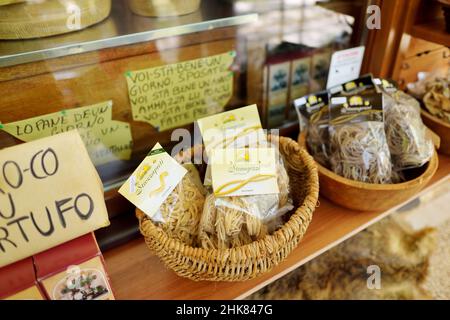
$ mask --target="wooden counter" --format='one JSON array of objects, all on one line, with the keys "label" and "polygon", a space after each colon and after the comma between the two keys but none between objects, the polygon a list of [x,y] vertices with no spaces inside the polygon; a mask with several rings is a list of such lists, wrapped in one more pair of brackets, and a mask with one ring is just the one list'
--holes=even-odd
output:
[{"label": "wooden counter", "polygon": [[[320,197],[320,204],[314,214],[313,219],[303,240],[285,261],[268,273],[256,279],[250,281],[229,283],[223,282],[196,282],[179,277],[173,272],[165,267],[147,248],[142,238],[133,241],[105,253],[105,258],[108,272],[111,278],[113,289],[117,299],[241,299],[263,287],[352,236],[395,211],[401,205],[384,212],[363,212],[351,211],[335,205]],[[425,193],[439,183],[450,183],[450,157],[439,155],[439,169],[428,186],[419,193]]]}]

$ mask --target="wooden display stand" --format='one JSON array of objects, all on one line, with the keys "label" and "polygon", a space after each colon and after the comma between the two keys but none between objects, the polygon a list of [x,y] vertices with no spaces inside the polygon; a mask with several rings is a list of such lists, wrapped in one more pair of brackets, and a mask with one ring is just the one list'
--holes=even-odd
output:
[{"label": "wooden display stand", "polygon": [[[113,119],[130,123],[134,145],[132,160],[127,162],[120,161],[109,163],[97,169],[103,180],[117,180],[127,175],[130,171],[145,155],[150,147],[159,142],[163,145],[171,145],[171,130],[159,132],[147,123],[133,121],[125,75],[126,71],[143,69],[172,63],[218,54],[236,49],[236,28],[230,27],[211,31],[175,37],[169,42],[152,41],[52,59],[8,67],[0,68],[0,92],[16,92],[21,89],[21,94],[4,95],[0,101],[0,117],[3,123],[7,123],[68,109],[109,100],[113,100]],[[131,206],[117,194],[116,189],[105,194],[110,218],[132,210]],[[0,148],[14,145],[21,142],[1,130],[0,135]],[[228,105],[237,105],[238,95],[239,73],[234,76],[234,94]],[[185,128],[194,128],[191,124]]]}]

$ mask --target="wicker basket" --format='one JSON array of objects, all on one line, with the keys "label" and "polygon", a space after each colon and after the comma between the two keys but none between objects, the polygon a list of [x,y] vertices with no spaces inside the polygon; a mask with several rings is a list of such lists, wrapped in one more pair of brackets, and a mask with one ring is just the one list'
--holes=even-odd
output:
[{"label": "wicker basket", "polygon": [[[341,206],[349,209],[361,211],[383,211],[389,209],[406,201],[420,191],[430,180],[435,173],[438,167],[438,157],[435,151],[429,163],[418,169],[414,173],[413,178],[405,182],[396,184],[373,184],[356,181],[344,178],[338,175],[321,165],[317,164],[319,173],[320,187],[320,192],[324,197]],[[299,143],[306,151],[306,134],[303,132],[299,137]]]},{"label": "wicker basket", "polygon": [[422,118],[425,125],[435,132],[441,139],[440,144],[438,151],[443,154],[450,155],[450,123],[444,121],[432,115],[428,112],[422,109]]},{"label": "wicker basket", "polygon": [[[312,218],[318,199],[319,188],[317,168],[312,158],[306,151],[302,150],[296,142],[288,138],[281,137],[271,139],[279,139],[280,151],[284,156],[286,168],[290,178],[291,195],[296,209],[285,224],[271,235],[267,235],[262,239],[243,246],[230,249],[212,250],[190,247],[178,240],[169,237],[162,229],[157,226],[141,211],[137,209],[136,214],[140,222],[140,230],[144,237],[147,245],[153,251],[163,260],[167,267],[171,269],[181,276],[198,281],[202,280],[217,281],[241,281],[251,279],[269,271],[287,257],[292,250],[296,247],[304,235]],[[192,149],[182,155],[182,159],[190,159],[193,154]],[[199,147],[195,152],[202,152]]]},{"label": "wicker basket", "polygon": [[155,17],[178,16],[188,14],[194,12],[199,9],[200,4],[200,0],[128,0],[129,6],[132,12],[138,15],[145,16]]},{"label": "wicker basket", "polygon": [[[111,9],[111,0],[64,0],[60,1],[54,0],[49,0],[41,2],[27,2],[8,5],[1,7],[0,12],[0,39],[6,39],[8,40],[38,38],[67,33],[86,28],[103,20],[108,17]],[[79,25],[72,26],[72,23],[77,23],[77,16],[79,13]]]}]

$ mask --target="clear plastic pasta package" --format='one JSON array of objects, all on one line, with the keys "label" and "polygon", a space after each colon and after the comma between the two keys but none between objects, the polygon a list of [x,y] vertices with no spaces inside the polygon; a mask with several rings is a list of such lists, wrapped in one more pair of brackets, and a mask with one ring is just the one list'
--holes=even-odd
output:
[{"label": "clear plastic pasta package", "polygon": [[395,170],[402,170],[420,167],[427,163],[433,155],[434,151],[434,146],[432,140],[427,135],[426,128],[422,121],[420,113],[420,104],[416,99],[400,90],[399,91],[393,83],[383,79],[374,79],[375,84],[383,95],[383,99],[385,120],[385,132]]},{"label": "clear plastic pasta package", "polygon": [[432,87],[437,83],[443,83],[441,82],[447,83],[447,87],[450,80],[450,71],[447,71],[447,75],[440,70],[434,70],[430,72],[417,72],[417,82],[407,83],[407,92],[414,96],[415,98],[419,99],[423,99],[426,93],[429,92]]},{"label": "clear plastic pasta package", "polygon": [[[248,146],[255,146],[267,144],[266,134],[263,130],[259,116],[257,105],[250,105],[248,106],[212,115],[204,118],[198,119],[196,123],[202,135],[206,153],[210,157],[211,150],[215,148],[236,148]],[[207,166],[204,182],[205,186],[211,186],[211,167]]]},{"label": "clear plastic pasta package", "polygon": [[150,219],[164,230],[170,236],[180,240],[188,245],[192,245],[197,241],[198,229],[205,198],[205,191],[199,183],[199,174],[193,165],[189,164],[181,165],[167,153],[158,143],[118,191],[143,212],[139,213],[141,221]]},{"label": "clear plastic pasta package", "polygon": [[[204,204],[206,191],[193,181],[198,179],[198,173],[193,165],[188,172],[164,201],[152,219],[155,222],[170,236],[180,240],[186,244],[192,245],[197,241],[198,229]],[[188,165],[183,165],[186,169]]]},{"label": "clear plastic pasta package", "polygon": [[[257,145],[246,148],[215,149],[210,161],[213,183],[213,192],[206,197],[202,218],[200,223],[199,236],[200,245],[204,248],[230,248],[250,243],[263,237],[267,234],[272,232],[283,223],[282,216],[293,208],[291,199],[289,197],[289,178],[281,155],[273,144],[265,139]],[[228,161],[220,162],[225,155],[229,155]],[[263,153],[267,150],[270,155]]]},{"label": "clear plastic pasta package", "polygon": [[344,96],[331,98],[330,105],[330,122],[329,126],[330,142],[330,161],[332,170],[337,174],[345,178],[368,183],[379,184],[392,183],[393,172],[392,167],[390,153],[384,130],[383,115],[383,107],[381,94],[373,94],[362,96],[357,95],[348,97]]},{"label": "clear plastic pasta package", "polygon": [[450,72],[449,70],[447,77],[437,78],[433,81],[428,83],[426,87],[426,92],[423,98],[424,105],[428,112],[442,120],[450,124]]},{"label": "clear plastic pasta package", "polygon": [[[236,195],[228,196],[219,194],[216,189],[206,197],[204,208],[199,229],[199,245],[206,249],[221,249],[237,247],[256,241],[273,232],[284,223],[283,216],[293,209],[292,201],[289,196],[289,178],[282,157],[278,152],[274,152],[276,159],[276,166],[273,171],[274,181],[278,188],[279,192],[275,193],[247,195]],[[250,182],[251,178],[246,180],[245,176],[241,183],[231,189],[237,192],[248,187],[245,183],[253,183],[255,189],[263,188],[266,186],[255,186],[263,179]],[[213,177],[213,184],[217,181],[216,166],[212,165]],[[237,171],[247,166],[235,163],[228,167],[234,167]],[[227,152],[235,152],[231,148]],[[259,174],[259,176],[264,178],[264,174]],[[261,150],[259,149],[248,149],[251,150]]]},{"label": "clear plastic pasta package", "polygon": [[294,104],[301,123],[304,124],[301,129],[301,131],[307,130],[306,142],[309,151],[316,161],[325,167],[329,167],[329,147],[328,143],[329,139],[328,125],[329,119],[328,112],[329,108],[328,103],[329,99],[327,91],[322,91],[317,93],[308,95],[295,100]]}]

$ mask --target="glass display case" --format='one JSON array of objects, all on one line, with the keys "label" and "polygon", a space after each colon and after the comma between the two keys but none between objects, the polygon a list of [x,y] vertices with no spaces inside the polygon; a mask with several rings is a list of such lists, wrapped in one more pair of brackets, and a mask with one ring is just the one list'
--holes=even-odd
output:
[{"label": "glass display case", "polygon": [[[159,17],[140,16],[132,12],[127,1],[117,0],[105,5],[108,14],[90,23],[85,16],[95,12],[94,1],[71,2],[71,7],[53,8],[60,11],[68,32],[57,35],[56,27],[49,22],[48,34],[37,34],[23,27],[19,33],[0,33],[0,71],[0,117],[1,123],[0,144],[2,148],[76,128],[78,128],[102,180],[112,226],[97,233],[100,245],[104,250],[137,235],[137,226],[133,213],[134,207],[117,193],[118,188],[157,141],[169,148],[177,142],[172,133],[177,128],[194,129],[193,123],[198,117],[256,103],[265,126],[280,129],[282,135],[296,135],[298,124],[292,105],[293,99],[325,87],[330,59],[334,51],[365,44],[368,38],[363,26],[367,1],[334,1],[290,0],[246,1],[204,0],[194,12],[179,16]],[[32,10],[27,2],[0,6],[0,17],[7,18],[21,10]],[[54,15],[44,9],[34,11],[29,19],[54,20]],[[23,20],[22,24],[34,22]]]}]

